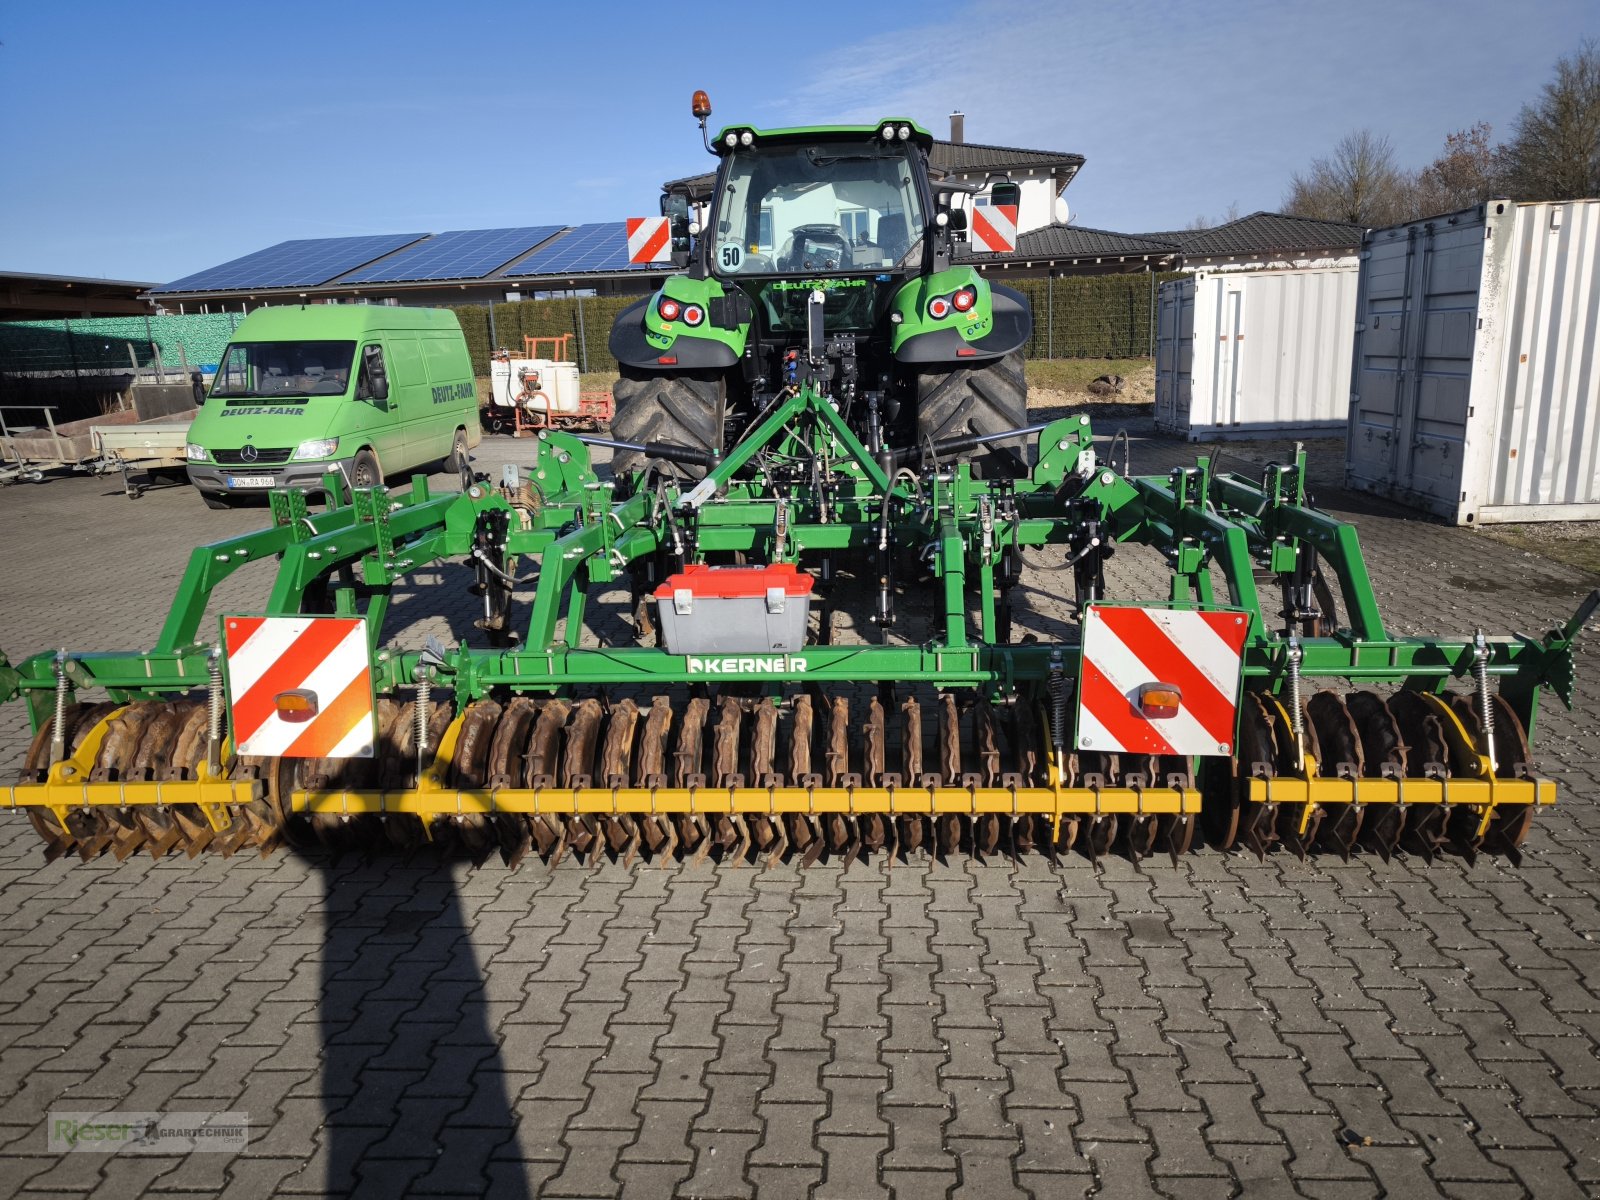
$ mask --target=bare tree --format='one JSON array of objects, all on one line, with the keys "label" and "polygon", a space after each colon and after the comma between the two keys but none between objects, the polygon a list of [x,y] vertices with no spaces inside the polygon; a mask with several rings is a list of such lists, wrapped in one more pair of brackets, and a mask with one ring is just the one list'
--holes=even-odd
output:
[{"label": "bare tree", "polygon": [[1363,128],[1343,137],[1328,157],[1314,159],[1307,171],[1294,174],[1283,208],[1292,215],[1378,227],[1411,217],[1415,203],[1415,180],[1396,163],[1392,144],[1388,138]]},{"label": "bare tree", "polygon": [[1524,106],[1514,124],[1510,141],[1501,149],[1499,157],[1503,183],[1508,193],[1519,200],[1566,200],[1600,195],[1600,44],[1588,38],[1572,57],[1558,60],[1555,74],[1536,103]]},{"label": "bare tree", "polygon": [[1468,128],[1447,135],[1443,153],[1419,173],[1416,181],[1415,216],[1426,216],[1455,211],[1478,204],[1489,198],[1496,190],[1496,152],[1491,142],[1492,126],[1481,121]]},{"label": "bare tree", "polygon": [[1214,219],[1201,214],[1191,219],[1183,228],[1187,231],[1204,231],[1239,220],[1243,215],[1237,201],[1232,201],[1220,217]]}]

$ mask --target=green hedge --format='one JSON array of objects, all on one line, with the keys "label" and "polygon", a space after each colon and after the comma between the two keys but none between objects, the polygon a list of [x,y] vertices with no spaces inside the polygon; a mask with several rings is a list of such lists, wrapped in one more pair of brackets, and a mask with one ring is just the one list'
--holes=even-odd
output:
[{"label": "green hedge", "polygon": [[1003,275],[989,277],[994,281],[1007,283],[1029,297],[1034,316],[1034,331],[1026,352],[1029,358],[1098,358],[1151,357],[1154,351],[1155,292],[1162,282],[1182,276],[1179,272],[1061,278],[1006,280]]},{"label": "green hedge", "polygon": [[490,352],[497,347],[510,349],[520,356],[524,348],[524,337],[556,337],[569,333],[574,335],[573,357],[588,373],[613,373],[617,363],[608,350],[609,332],[618,313],[641,298],[636,295],[620,296],[548,299],[498,303],[493,306],[495,346],[490,343],[489,305],[465,305],[453,307],[462,326],[475,368],[480,375],[487,375]]},{"label": "green hedge", "polygon": [[54,371],[113,372],[131,370],[130,351],[141,367],[152,366],[158,346],[164,366],[177,370],[185,359],[191,367],[217,364],[240,316],[232,313],[63,319],[0,323],[0,372]]}]

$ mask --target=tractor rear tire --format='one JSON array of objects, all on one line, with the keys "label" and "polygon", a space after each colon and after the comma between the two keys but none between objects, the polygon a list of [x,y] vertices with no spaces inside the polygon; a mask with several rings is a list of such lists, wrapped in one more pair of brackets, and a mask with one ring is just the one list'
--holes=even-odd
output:
[{"label": "tractor rear tire", "polygon": [[[611,436],[619,440],[638,443],[658,442],[671,443],[710,453],[723,450],[726,391],[721,376],[664,375],[651,372],[637,372],[623,366],[618,383],[614,386],[615,414],[611,423]],[[659,470],[683,479],[700,479],[707,473],[705,467],[663,460],[641,452],[618,450],[613,453],[612,472],[617,481],[654,463]]]},{"label": "tractor rear tire", "polygon": [[[1023,356],[1020,350],[983,365],[956,368],[948,373],[926,373],[918,376],[917,423],[919,445],[962,436],[989,434],[1027,425],[1027,392]],[[976,473],[989,478],[1019,477],[1027,473],[1037,458],[1036,438],[982,448],[957,456],[973,463]]]}]

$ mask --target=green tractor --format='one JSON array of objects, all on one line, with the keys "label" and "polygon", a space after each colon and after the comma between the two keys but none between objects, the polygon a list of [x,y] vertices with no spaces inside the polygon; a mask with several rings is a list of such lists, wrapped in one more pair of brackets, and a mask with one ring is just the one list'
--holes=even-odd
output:
[{"label": "green tractor", "polygon": [[[662,197],[677,264],[688,269],[618,316],[609,342],[622,376],[615,389],[618,479],[654,464],[681,477],[696,477],[779,399],[809,385],[829,400],[869,449],[1003,433],[1027,425],[1022,351],[1032,331],[1027,299],[956,260],[966,229],[966,212],[954,199],[987,191],[991,204],[1015,206],[1019,188],[1007,178],[991,178],[988,189],[930,179],[931,134],[911,121],[895,118],[869,126],[825,126],[772,130],[730,125],[707,144],[720,161],[705,225],[692,224],[688,195],[670,192]],[[1031,449],[996,441],[985,443],[973,465],[989,477],[1021,475],[1031,464]],[[693,106],[704,136],[710,103],[698,92]]]}]

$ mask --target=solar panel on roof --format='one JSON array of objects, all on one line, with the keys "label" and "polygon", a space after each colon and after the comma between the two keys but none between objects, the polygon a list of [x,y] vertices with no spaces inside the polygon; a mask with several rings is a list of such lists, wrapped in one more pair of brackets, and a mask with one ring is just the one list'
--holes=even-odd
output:
[{"label": "solar panel on roof", "polygon": [[638,269],[650,269],[650,264],[631,264],[628,260],[626,225],[623,221],[584,224],[575,228],[551,245],[538,251],[506,274],[517,277],[535,275],[570,274]]},{"label": "solar panel on roof", "polygon": [[188,291],[236,290],[318,285],[422,238],[426,234],[410,233],[338,238],[290,240],[152,289],[154,293]]},{"label": "solar panel on roof", "polygon": [[339,283],[386,282],[482,278],[561,231],[562,225],[551,226],[447,231],[340,278]]}]

